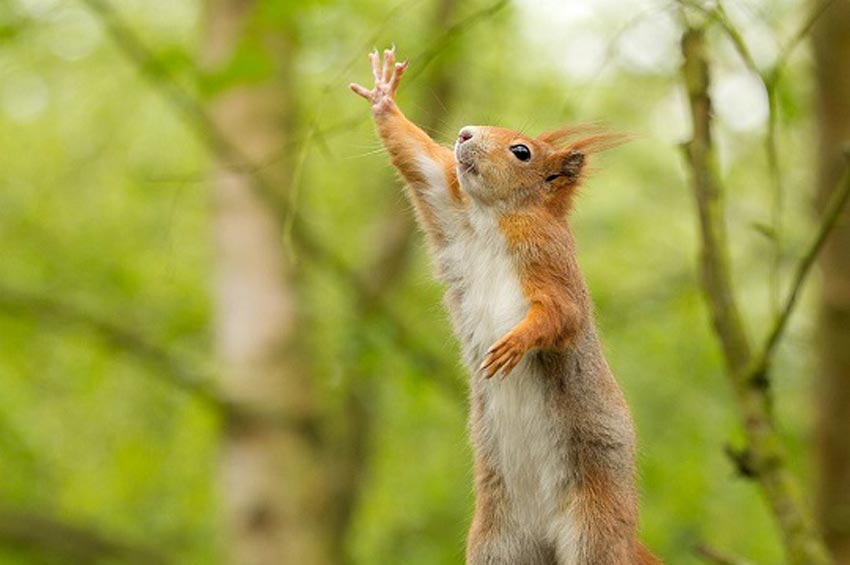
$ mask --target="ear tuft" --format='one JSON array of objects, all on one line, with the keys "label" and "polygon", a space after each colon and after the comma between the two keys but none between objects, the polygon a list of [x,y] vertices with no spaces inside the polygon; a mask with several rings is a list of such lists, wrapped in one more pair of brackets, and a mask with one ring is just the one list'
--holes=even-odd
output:
[{"label": "ear tuft", "polygon": [[577,182],[584,167],[585,161],[585,155],[582,151],[572,150],[567,153],[562,159],[560,169],[560,174],[571,184]]},{"label": "ear tuft", "polygon": [[539,135],[537,139],[554,147],[562,147],[568,144],[569,141],[583,136],[604,134],[606,129],[601,123],[591,123],[564,127],[551,131]]}]

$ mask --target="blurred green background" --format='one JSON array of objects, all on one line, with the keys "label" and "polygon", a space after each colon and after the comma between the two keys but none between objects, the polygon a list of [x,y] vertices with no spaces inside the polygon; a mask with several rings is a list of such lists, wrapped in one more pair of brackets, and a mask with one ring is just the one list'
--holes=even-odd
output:
[{"label": "blurred green background", "polygon": [[[62,0],[1,0],[0,13],[0,563],[130,562],[227,563],[235,539],[220,471],[240,435],[221,399],[233,382],[221,374],[236,370],[227,350],[226,269],[215,241],[224,235],[216,217],[227,202],[212,195],[229,158],[180,101],[205,109],[239,152],[259,170],[277,194],[274,226],[284,258],[278,257],[295,321],[290,340],[299,371],[311,394],[310,420],[325,447],[318,469],[351,471],[333,562],[428,564],[461,562],[472,502],[464,375],[419,233],[410,235],[410,211],[370,123],[367,105],[347,90],[348,81],[369,82],[367,51],[393,43],[411,66],[398,95],[401,109],[446,144],[464,124],[495,124],[535,134],[568,123],[599,122],[634,136],[632,143],[600,156],[571,217],[607,357],[631,406],[638,433],[642,538],[670,564],[699,563],[693,547],[701,542],[766,564],[784,559],[774,524],[753,483],[737,475],[723,448],[743,441],[738,418],[698,286],[696,219],[681,149],[690,129],[680,69],[678,4],[659,0],[558,2],[460,0],[203,2],[176,0],[115,0],[107,4]],[[765,93],[719,28],[709,32],[720,164],[727,183],[735,284],[755,336],[766,328],[771,302],[771,185],[763,148],[768,109]],[[783,281],[814,227],[815,133],[812,56],[806,43],[794,52],[778,89],[779,144],[786,198],[782,211]],[[813,457],[816,285],[811,284],[775,361],[776,411],[794,470],[811,494],[815,480]],[[801,0],[736,0],[725,5],[760,65],[768,66],[810,11]],[[247,103],[261,125],[233,126],[220,99],[263,91]],[[382,258],[399,263],[375,287],[379,308],[341,271],[380,276]],[[209,25],[212,11],[231,11],[235,37],[222,57],[212,54],[224,25]],[[108,26],[117,22],[133,31],[129,45],[116,43]],[[333,260],[299,244],[304,229]],[[256,143],[246,137],[277,129],[271,141]],[[280,476],[296,492],[300,475]],[[133,59],[135,40],[151,52]],[[388,309],[406,330],[385,321]],[[176,386],[182,376],[203,383]],[[339,502],[331,490],[322,505]]]}]

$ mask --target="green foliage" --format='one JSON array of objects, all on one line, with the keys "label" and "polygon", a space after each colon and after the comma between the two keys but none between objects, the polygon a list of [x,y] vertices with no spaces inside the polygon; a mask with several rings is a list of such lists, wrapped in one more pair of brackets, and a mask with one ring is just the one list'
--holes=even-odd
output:
[{"label": "green foliage", "polygon": [[[567,123],[601,121],[635,135],[634,143],[598,158],[572,219],[610,365],[625,390],[638,427],[643,538],[671,564],[697,563],[692,547],[701,541],[765,564],[782,559],[775,529],[752,484],[737,476],[723,449],[741,433],[696,279],[696,223],[678,146],[686,132],[674,33],[645,67],[631,59],[638,25],[670,24],[661,4],[648,10],[605,1],[584,13],[517,1],[446,35],[423,24],[434,19],[432,2],[262,2],[256,20],[223,73],[194,83],[203,96],[236,84],[267,81],[276,69],[263,41],[264,30],[288,27],[298,39],[297,92],[302,127],[283,150],[303,156],[298,215],[355,268],[372,260],[386,214],[399,212],[400,188],[380,151],[364,105],[344,88],[350,80],[367,80],[367,50],[394,42],[412,70],[399,95],[402,107],[421,122],[435,95],[429,84],[432,69],[443,64],[454,70],[452,111],[439,117],[437,139],[448,140],[466,123],[491,123],[535,133]],[[210,344],[212,260],[209,193],[205,184],[208,157],[183,122],[98,30],[94,16],[62,2],[18,0],[0,8],[0,284],[60,299],[144,332],[162,346],[213,367]],[[0,311],[0,503],[85,523],[123,539],[151,541],[183,563],[220,563],[222,552],[216,489],[217,416],[133,355],[99,338],[83,325],[23,311]],[[327,412],[332,418],[347,387],[369,386],[375,433],[348,547],[355,563],[458,564],[471,508],[471,457],[465,434],[465,405],[397,347],[378,316],[354,317],[357,297],[334,276],[295,252],[310,356]],[[762,150],[763,121],[748,130],[722,119],[719,137],[722,172],[727,180],[735,277],[751,328],[759,334],[768,319],[769,183]],[[795,57],[778,90],[781,115],[780,149],[788,187],[782,233],[787,267],[809,232],[811,83],[809,62]],[[777,408],[797,469],[809,482],[811,307],[795,319],[792,338],[777,358]],[[182,84],[201,74],[191,63],[199,34],[200,4],[155,0],[140,8],[115,2]],[[456,365],[457,353],[419,238],[409,269],[386,297],[424,346]],[[800,16],[795,6],[753,2],[743,6],[747,29],[790,25]],[[68,53],[56,17],[71,9],[89,50]],[[717,36],[713,46],[726,78],[747,73],[724,39]],[[458,3],[457,22],[495,5],[478,0]],[[43,562],[7,549],[0,539],[0,563]],[[582,57],[599,60],[588,72],[576,61]],[[151,14],[174,9],[167,23]]]}]

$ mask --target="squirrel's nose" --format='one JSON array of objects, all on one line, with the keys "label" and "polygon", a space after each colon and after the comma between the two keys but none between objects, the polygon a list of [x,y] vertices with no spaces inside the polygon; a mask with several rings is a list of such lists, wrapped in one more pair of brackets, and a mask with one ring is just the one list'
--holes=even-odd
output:
[{"label": "squirrel's nose", "polygon": [[458,143],[461,144],[467,141],[473,137],[472,129],[468,127],[464,127],[459,131],[458,138]]}]

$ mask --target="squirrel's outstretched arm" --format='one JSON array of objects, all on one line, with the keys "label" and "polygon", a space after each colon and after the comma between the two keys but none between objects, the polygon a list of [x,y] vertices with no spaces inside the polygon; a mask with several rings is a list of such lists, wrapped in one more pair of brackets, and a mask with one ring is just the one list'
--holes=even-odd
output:
[{"label": "squirrel's outstretched arm", "polygon": [[406,118],[396,104],[394,97],[402,75],[407,67],[407,62],[395,63],[395,53],[393,49],[384,51],[382,65],[377,50],[369,55],[375,84],[371,90],[353,82],[349,87],[357,94],[370,101],[373,116],[379,136],[393,163],[410,187],[411,196],[423,228],[439,242],[445,237],[455,214],[454,210],[464,202],[457,181],[454,156],[451,150],[435,142],[421,129]]}]

